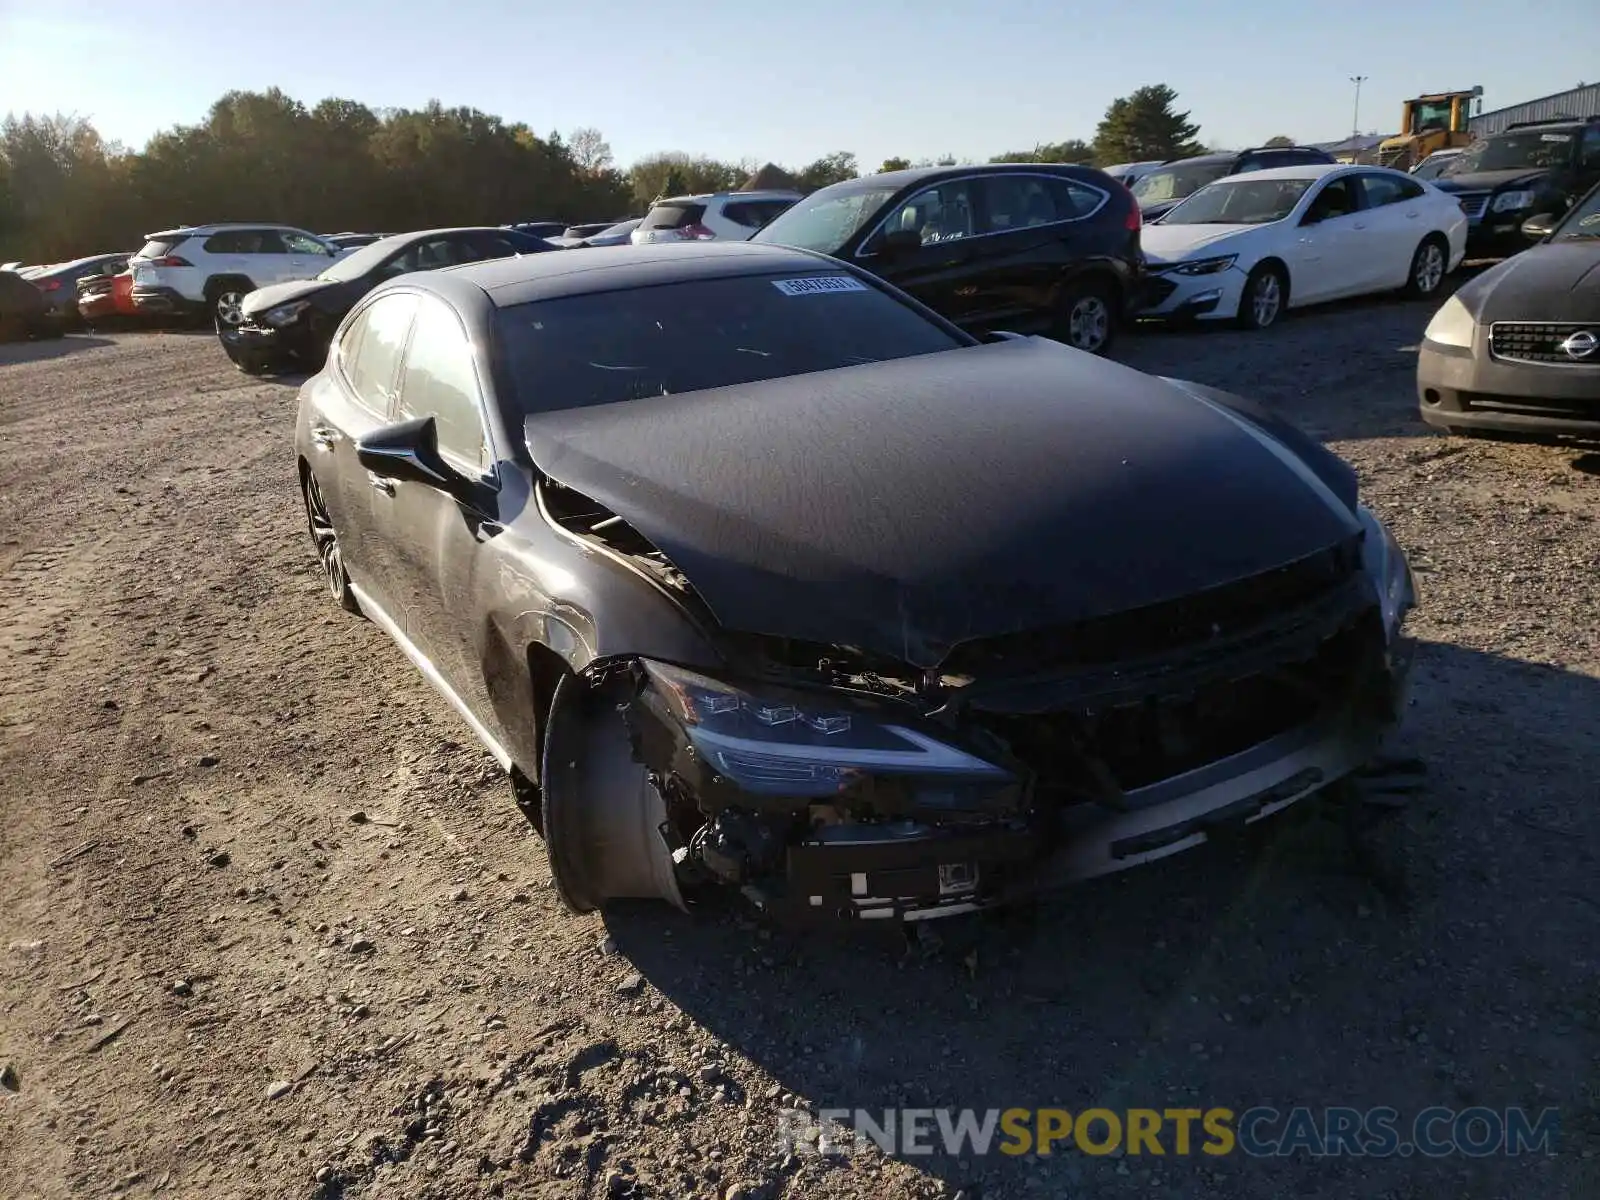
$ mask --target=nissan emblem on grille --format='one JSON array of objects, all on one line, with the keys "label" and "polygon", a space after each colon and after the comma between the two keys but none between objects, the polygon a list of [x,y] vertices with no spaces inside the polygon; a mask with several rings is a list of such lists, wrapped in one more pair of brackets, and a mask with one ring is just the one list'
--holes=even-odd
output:
[{"label": "nissan emblem on grille", "polygon": [[1593,356],[1600,345],[1600,337],[1590,330],[1579,330],[1565,338],[1560,344],[1560,349],[1574,360],[1585,360]]}]

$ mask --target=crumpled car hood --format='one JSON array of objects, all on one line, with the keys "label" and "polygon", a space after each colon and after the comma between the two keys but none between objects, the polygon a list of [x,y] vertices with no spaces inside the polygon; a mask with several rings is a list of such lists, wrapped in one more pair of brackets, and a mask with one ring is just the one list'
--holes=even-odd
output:
[{"label": "crumpled car hood", "polygon": [[1600,321],[1600,241],[1576,240],[1534,245],[1473,278],[1456,291],[1458,297],[1479,324],[1500,321]]},{"label": "crumpled car hood", "polygon": [[1482,171],[1470,173],[1443,175],[1431,181],[1437,188],[1449,192],[1495,189],[1514,184],[1529,185],[1537,182],[1549,174],[1549,170],[1536,168],[1515,168],[1492,171]]},{"label": "crumpled car hood", "polygon": [[1316,467],[1256,423],[1206,394],[1040,339],[1027,339],[726,388],[531,416],[525,422],[526,442],[537,468],[623,517],[676,563],[720,622],[729,629],[861,648],[925,668],[937,665],[957,642],[1056,625],[1169,600],[1284,565],[1356,535],[1352,493],[1332,456]]},{"label": "crumpled car hood", "polygon": [[256,315],[283,304],[302,299],[339,285],[333,282],[312,279],[292,281],[268,285],[247,294],[241,304],[245,315]]}]

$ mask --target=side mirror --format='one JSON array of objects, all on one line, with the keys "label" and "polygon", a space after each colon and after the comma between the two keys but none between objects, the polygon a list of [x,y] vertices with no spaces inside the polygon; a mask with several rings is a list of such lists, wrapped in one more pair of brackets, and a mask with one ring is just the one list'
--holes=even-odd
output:
[{"label": "side mirror", "polygon": [[1308,209],[1299,223],[1303,226],[1319,223],[1322,219],[1321,215],[1313,209]]},{"label": "side mirror", "polygon": [[922,245],[920,234],[914,230],[898,229],[885,232],[878,241],[877,251],[889,259],[899,258],[920,249]]},{"label": "side mirror", "polygon": [[1542,241],[1552,233],[1556,224],[1556,217],[1550,214],[1536,214],[1527,218],[1521,225],[1521,233],[1531,241]]},{"label": "side mirror", "polygon": [[473,483],[444,461],[438,450],[435,418],[430,415],[379,428],[356,442],[356,458],[362,466],[380,478],[421,484],[462,500],[470,499],[473,491]]}]

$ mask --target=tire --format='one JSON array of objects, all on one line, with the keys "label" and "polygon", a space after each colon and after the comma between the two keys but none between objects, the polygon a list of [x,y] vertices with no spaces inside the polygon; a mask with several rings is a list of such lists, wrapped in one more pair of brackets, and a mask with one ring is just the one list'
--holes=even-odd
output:
[{"label": "tire", "polygon": [[651,899],[685,909],[672,858],[659,831],[666,821],[665,803],[643,764],[635,760],[629,730],[615,698],[595,697],[588,683],[568,673],[557,682],[547,722],[540,785],[541,822],[554,888],[563,905],[572,913],[590,913],[617,899]]},{"label": "tire", "polygon": [[1447,243],[1436,234],[1429,234],[1419,245],[1413,257],[1403,292],[1408,297],[1414,299],[1427,299],[1436,295],[1442,287],[1447,276],[1449,256]]},{"label": "tire", "polygon": [[205,294],[207,313],[218,327],[234,328],[243,323],[241,303],[245,295],[255,289],[248,279],[228,278],[209,282]]},{"label": "tire", "polygon": [[1057,303],[1057,314],[1051,336],[1066,345],[1092,354],[1103,355],[1110,349],[1118,331],[1118,311],[1114,286],[1098,279],[1085,279],[1072,282],[1065,287]]},{"label": "tire", "polygon": [[1275,263],[1268,262],[1257,265],[1251,272],[1241,292],[1236,324],[1245,330],[1260,330],[1268,328],[1279,320],[1286,309],[1289,291],[1289,281],[1283,268]]},{"label": "tire", "polygon": [[361,616],[361,610],[343,562],[336,531],[315,477],[309,470],[305,470],[302,479],[302,493],[310,534],[331,595],[346,612]]}]

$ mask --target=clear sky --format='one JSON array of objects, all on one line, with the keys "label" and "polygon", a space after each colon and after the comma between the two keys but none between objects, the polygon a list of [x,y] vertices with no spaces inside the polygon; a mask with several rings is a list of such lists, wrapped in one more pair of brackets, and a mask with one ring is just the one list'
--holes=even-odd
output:
[{"label": "clear sky", "polygon": [[601,128],[621,165],[655,151],[677,149],[732,160],[753,158],[797,166],[836,150],[854,151],[867,170],[887,156],[976,158],[1093,133],[1109,101],[1147,83],[1174,86],[1207,143],[1234,146],[1285,134],[1303,141],[1333,140],[1352,131],[1353,75],[1366,75],[1359,114],[1362,131],[1394,132],[1401,99],[1426,91],[1485,87],[1484,111],[1600,79],[1596,0],[1537,0],[1524,15],[1485,0],[1346,0],[1314,6],[1293,0],[1099,0],[1091,5],[1025,0],[887,2],[868,0],[608,0],[600,4],[466,0],[281,0],[271,3],[0,0],[0,111],[71,112],[90,118],[105,136],[136,147],[161,128],[198,121],[223,91],[278,86],[309,105],[332,94],[374,106],[468,105],[544,131]]}]

